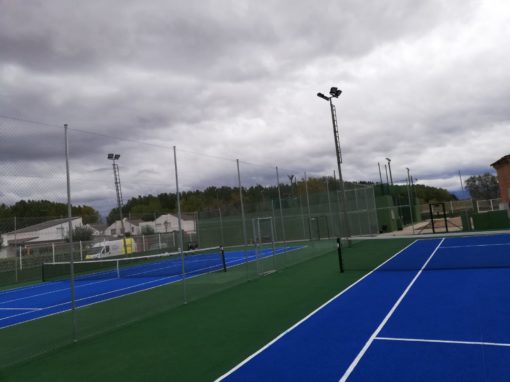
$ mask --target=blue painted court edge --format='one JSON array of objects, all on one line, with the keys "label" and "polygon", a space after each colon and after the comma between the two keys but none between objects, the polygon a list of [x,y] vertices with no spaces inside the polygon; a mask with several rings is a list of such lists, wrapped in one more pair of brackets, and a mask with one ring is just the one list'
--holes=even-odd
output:
[{"label": "blue painted court edge", "polygon": [[[117,277],[117,271],[101,271],[91,274],[77,276],[75,283],[75,298],[77,308],[139,292],[183,280],[180,257],[142,264],[129,266],[121,269],[121,278]],[[71,295],[70,284],[68,280],[42,283],[0,292],[0,329],[32,320],[67,311],[71,309]],[[186,278],[194,277],[214,271],[222,271],[222,265],[219,254],[198,255],[185,256]],[[234,252],[225,252],[225,257],[227,268],[238,266],[246,262],[252,262],[256,260],[256,254],[255,250]],[[275,249],[275,255],[297,250],[304,246],[280,248]],[[259,249],[259,257],[266,258],[272,256],[272,249]]]},{"label": "blue painted court edge", "polygon": [[[454,238],[442,240],[419,240],[410,245],[375,271],[337,296],[226,374],[218,379],[224,381],[462,381],[510,381],[510,268],[505,268],[510,252],[510,235],[497,235],[488,237]],[[484,255],[490,258],[492,267],[499,266],[503,268],[474,268],[486,264]],[[396,269],[409,269],[409,271],[391,271]],[[462,269],[447,269],[456,265]]]}]

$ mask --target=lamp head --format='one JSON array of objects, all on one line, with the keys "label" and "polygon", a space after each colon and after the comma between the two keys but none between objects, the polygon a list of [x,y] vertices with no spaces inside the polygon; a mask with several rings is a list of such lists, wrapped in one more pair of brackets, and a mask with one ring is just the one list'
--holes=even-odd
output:
[{"label": "lamp head", "polygon": [[333,97],[338,98],[342,92],[341,90],[336,87],[331,87],[330,91],[330,95]]},{"label": "lamp head", "polygon": [[110,153],[107,155],[107,159],[113,160],[114,158],[114,154],[112,153]]},{"label": "lamp head", "polygon": [[330,99],[330,98],[326,96],[322,93],[317,93],[317,96],[325,100],[329,101]]},{"label": "lamp head", "polygon": [[120,158],[120,154],[115,154],[114,159],[117,160]]}]

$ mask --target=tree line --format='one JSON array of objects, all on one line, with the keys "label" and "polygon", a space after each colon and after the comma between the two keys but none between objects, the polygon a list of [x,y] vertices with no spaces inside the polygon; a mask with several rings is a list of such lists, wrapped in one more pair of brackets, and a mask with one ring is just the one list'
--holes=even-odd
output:
[{"label": "tree line", "polygon": [[[185,212],[200,211],[206,213],[208,211],[215,212],[220,208],[226,214],[239,212],[241,207],[239,191],[238,187],[221,186],[221,187],[210,186],[202,190],[180,192],[181,210]],[[163,213],[175,213],[177,209],[177,198],[175,193],[161,193],[157,195],[138,196],[128,200],[123,207],[123,216],[149,221],[153,220]],[[289,207],[297,197],[304,197],[307,188],[310,195],[326,191],[335,192],[339,190],[339,182],[331,177],[308,178],[306,184],[304,180],[289,176],[290,183],[280,184],[280,190],[283,208]],[[257,185],[243,188],[243,201],[246,212],[265,202],[278,201],[278,186],[267,186]],[[416,184],[413,189],[414,196],[426,203],[431,201],[438,202],[456,200],[456,196],[450,193],[445,189]],[[407,186],[394,185],[389,188],[389,193],[400,198],[407,198]],[[118,208],[113,208],[108,215],[107,221],[109,225],[120,218]],[[374,185],[374,182],[344,182],[347,190],[364,185]],[[380,185],[375,185],[376,195],[381,193]]]},{"label": "tree line", "polygon": [[[4,204],[0,204],[0,232],[7,232],[43,222],[52,219],[68,217],[67,204],[63,203],[53,202],[46,200],[21,200],[10,206]],[[82,216],[84,224],[97,223],[101,218],[99,212],[92,207],[87,205],[72,206],[72,216]],[[14,220],[16,217],[16,223]]]}]

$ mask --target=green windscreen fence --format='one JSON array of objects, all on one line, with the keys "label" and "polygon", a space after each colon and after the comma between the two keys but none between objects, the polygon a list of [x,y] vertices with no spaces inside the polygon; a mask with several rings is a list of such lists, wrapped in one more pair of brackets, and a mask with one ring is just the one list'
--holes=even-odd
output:
[{"label": "green windscreen fence", "polygon": [[[16,363],[83,339],[103,333],[254,279],[264,277],[296,264],[336,251],[336,237],[350,234],[372,234],[378,230],[373,191],[369,185],[350,185],[341,196],[338,184],[331,178],[281,177],[278,184],[274,166],[266,168],[239,161],[205,156],[187,151],[176,151],[182,218],[178,225],[173,150],[167,147],[149,146],[106,136],[101,139],[108,147],[124,147],[119,164],[124,198],[153,193],[164,189],[167,193],[125,213],[124,229],[132,239],[130,254],[117,253],[113,249],[121,237],[118,210],[112,210],[101,232],[96,230],[90,237],[78,237],[68,243],[64,149],[61,128],[38,126],[37,132],[49,135],[56,157],[38,164],[45,168],[31,168],[29,164],[7,163],[4,171],[12,176],[27,172],[40,180],[30,183],[19,183],[35,198],[47,197],[62,204],[65,208],[54,215],[33,218],[1,217],[4,256],[0,260],[0,367]],[[76,199],[81,200],[88,190],[100,200],[110,198],[109,205],[116,205],[111,166],[105,156],[100,164],[76,160],[72,152],[88,152],[94,141],[88,133],[70,129],[72,190],[76,190]],[[0,124],[0,138],[15,141],[20,126],[13,124]],[[139,164],[142,156],[165,166],[146,172]],[[31,227],[42,223],[48,227],[32,236]],[[79,215],[80,227],[89,225],[90,216]],[[207,195],[202,199],[196,196],[199,188]],[[52,190],[48,188],[47,178],[54,181]],[[111,247],[106,256],[102,248]],[[224,247],[224,258],[219,247]]]}]

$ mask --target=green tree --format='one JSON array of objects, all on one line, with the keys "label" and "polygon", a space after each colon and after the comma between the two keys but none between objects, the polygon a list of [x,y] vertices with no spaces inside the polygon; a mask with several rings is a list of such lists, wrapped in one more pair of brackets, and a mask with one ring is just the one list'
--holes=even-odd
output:
[{"label": "green tree", "polygon": [[469,177],[465,182],[465,186],[468,191],[473,199],[494,199],[499,197],[499,187],[498,182],[496,176],[489,173],[484,173],[483,175],[473,176]]},{"label": "green tree", "polygon": [[78,226],[73,229],[73,241],[92,241],[93,231],[91,228],[84,226]]},{"label": "green tree", "polygon": [[148,225],[144,225],[143,227],[142,225],[141,233],[144,235],[152,235],[156,232],[155,231],[153,227]]}]

